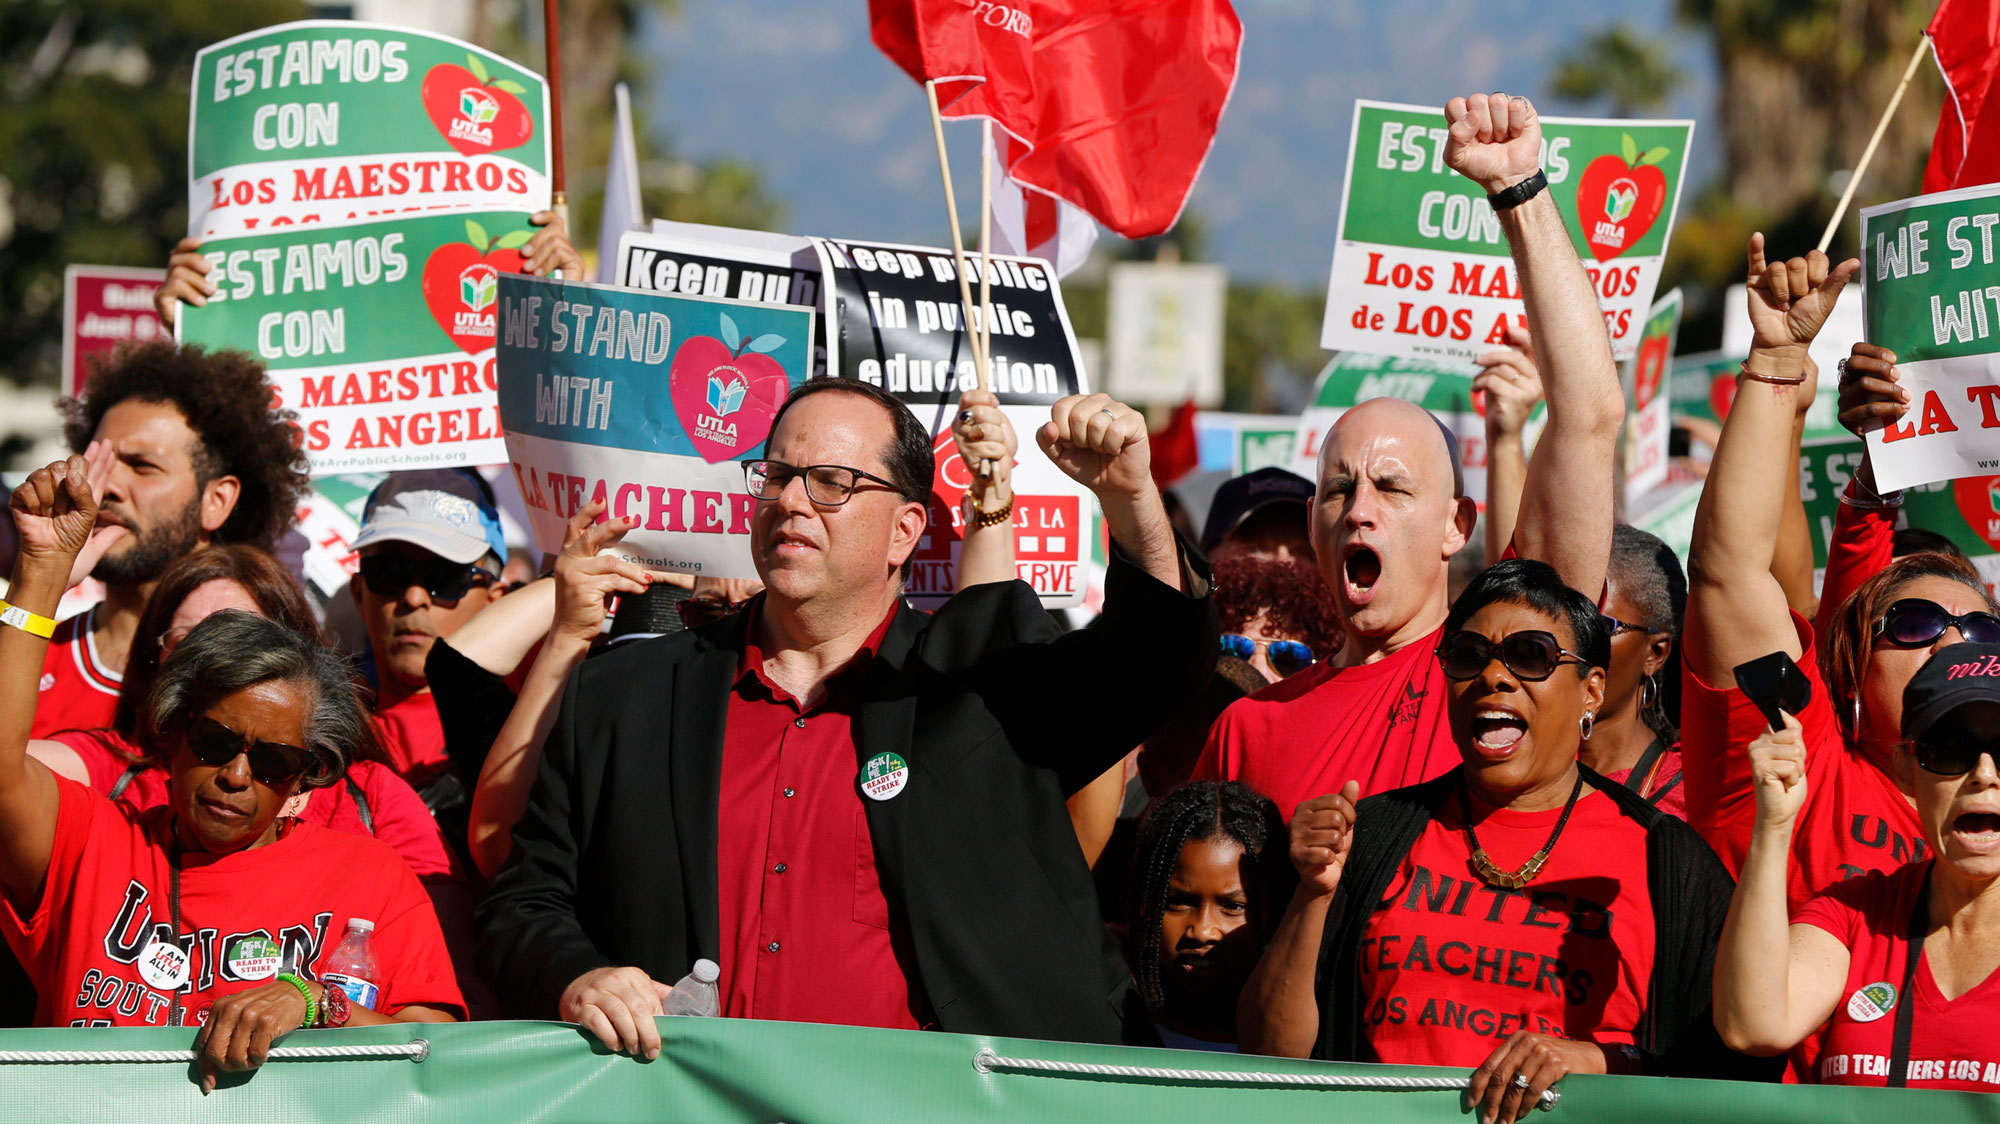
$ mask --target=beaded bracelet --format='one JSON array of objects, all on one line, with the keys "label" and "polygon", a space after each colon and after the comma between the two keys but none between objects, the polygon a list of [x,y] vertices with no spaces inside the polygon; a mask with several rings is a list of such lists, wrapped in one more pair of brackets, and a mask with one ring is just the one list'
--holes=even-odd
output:
[{"label": "beaded bracelet", "polygon": [[308,1029],[317,1023],[319,1016],[319,1006],[308,983],[302,978],[294,973],[287,972],[276,975],[275,980],[289,984],[297,990],[306,1005],[306,1014],[299,1027]]}]

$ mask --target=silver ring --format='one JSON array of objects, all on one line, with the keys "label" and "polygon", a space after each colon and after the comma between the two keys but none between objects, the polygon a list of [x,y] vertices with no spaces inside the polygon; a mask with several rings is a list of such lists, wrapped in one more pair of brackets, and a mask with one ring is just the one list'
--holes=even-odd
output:
[{"label": "silver ring", "polygon": [[1524,1091],[1530,1088],[1531,1083],[1528,1077],[1524,1074],[1517,1073],[1513,1079],[1513,1083],[1515,1087]]},{"label": "silver ring", "polygon": [[1099,412],[1106,415],[1111,416],[1115,419],[1117,416],[1114,411],[1109,408],[1101,408]]},{"label": "silver ring", "polygon": [[973,415],[972,409],[961,410],[957,420],[962,424],[971,422]]}]

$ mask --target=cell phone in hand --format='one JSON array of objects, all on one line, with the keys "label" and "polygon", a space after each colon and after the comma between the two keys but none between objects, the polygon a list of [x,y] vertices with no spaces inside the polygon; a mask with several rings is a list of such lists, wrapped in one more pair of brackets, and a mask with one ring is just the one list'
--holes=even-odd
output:
[{"label": "cell phone in hand", "polygon": [[1763,713],[1772,731],[1782,730],[1785,726],[1780,712],[1799,715],[1811,699],[1811,682],[1791,657],[1782,651],[1777,651],[1736,666],[1734,672],[1737,684],[1744,694]]}]

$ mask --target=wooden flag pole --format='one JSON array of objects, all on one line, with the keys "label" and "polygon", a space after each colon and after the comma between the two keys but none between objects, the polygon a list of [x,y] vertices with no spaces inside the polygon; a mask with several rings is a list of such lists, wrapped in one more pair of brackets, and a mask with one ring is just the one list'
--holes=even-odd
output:
[{"label": "wooden flag pole", "polygon": [[963,326],[977,367],[984,373],[987,367],[979,334],[972,329],[970,313],[973,304],[968,274],[969,262],[963,245],[942,125],[942,119],[934,80],[927,81],[925,85],[942,178],[962,303]]},{"label": "wooden flag pole", "polygon": [[[981,171],[981,220],[979,242],[980,271],[979,324],[982,388],[991,394],[994,389],[995,377],[990,363],[991,351],[991,312],[990,293],[992,277],[990,259],[992,191],[991,171],[993,160],[991,149],[991,126],[987,124],[982,148]],[[976,471],[982,479],[990,479],[994,468],[990,459],[981,459]]]},{"label": "wooden flag pole", "polygon": [[551,170],[552,208],[567,231],[569,223],[569,213],[566,192],[558,6],[558,0],[543,0],[546,72],[550,109],[549,124],[551,147]]},{"label": "wooden flag pole", "polygon": [[1852,174],[1817,247],[1820,252],[1825,252],[1843,219],[1869,164],[1921,61],[1932,45],[1928,34],[1921,36],[1902,76]]}]

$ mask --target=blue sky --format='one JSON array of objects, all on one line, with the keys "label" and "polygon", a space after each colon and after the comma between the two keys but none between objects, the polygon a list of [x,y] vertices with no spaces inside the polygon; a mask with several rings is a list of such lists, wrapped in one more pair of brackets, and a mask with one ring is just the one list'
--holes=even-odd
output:
[{"label": "blue sky", "polygon": [[[1237,87],[1189,209],[1206,224],[1210,253],[1240,278],[1323,284],[1332,251],[1353,100],[1367,98],[1439,105],[1455,94],[1497,89],[1530,94],[1546,112],[1584,114],[1597,107],[1563,105],[1546,94],[1552,62],[1567,45],[1621,20],[1666,39],[1688,79],[1665,114],[1699,121],[1690,188],[1714,169],[1713,66],[1705,39],[1673,26],[1671,0],[1235,0],[1246,33]],[[771,192],[784,203],[790,233],[941,244],[949,236],[923,92],[871,45],[863,0],[682,0],[681,15],[644,28],[644,52],[665,70],[647,103],[636,106],[640,128],[671,137],[678,153],[694,158],[731,157],[759,167]],[[972,124],[946,124],[963,215],[977,210],[977,130]]]}]

